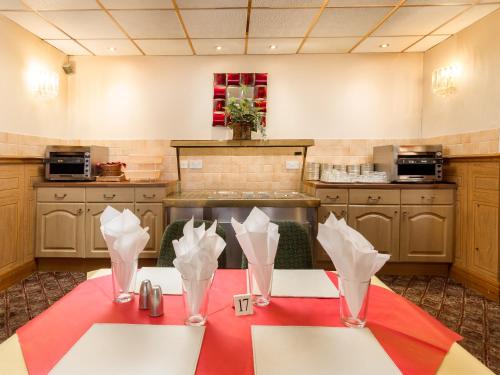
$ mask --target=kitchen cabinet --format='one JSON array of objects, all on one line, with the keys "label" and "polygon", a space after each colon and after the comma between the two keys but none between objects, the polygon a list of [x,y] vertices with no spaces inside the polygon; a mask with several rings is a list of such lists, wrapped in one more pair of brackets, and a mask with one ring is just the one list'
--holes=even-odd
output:
[{"label": "kitchen cabinet", "polygon": [[[100,230],[100,216],[108,205],[120,211],[127,208],[140,218],[142,227],[149,227],[150,239],[145,248],[140,254],[140,258],[157,258],[159,254],[161,241],[163,234],[164,226],[162,201],[167,194],[167,186],[149,186],[145,184],[138,185],[117,183],[117,187],[94,185],[90,183],[69,183],[63,184],[44,182],[37,187],[37,244],[36,257],[43,257],[108,258],[109,254]],[[59,231],[64,232],[61,236]]]},{"label": "kitchen cabinet", "polygon": [[451,262],[452,260],[454,233],[454,210],[453,206],[402,206],[401,235],[401,242],[399,259],[402,261],[426,261],[431,262],[436,261]]},{"label": "kitchen cabinet", "polygon": [[374,247],[378,251],[382,253],[386,253],[391,255],[391,260],[395,261],[399,259],[399,229],[400,225],[399,216],[399,205],[378,206],[350,205],[348,211],[348,225],[360,232]]},{"label": "kitchen cabinet", "polygon": [[37,256],[54,257],[83,257],[85,244],[85,207],[84,203],[37,203]]}]

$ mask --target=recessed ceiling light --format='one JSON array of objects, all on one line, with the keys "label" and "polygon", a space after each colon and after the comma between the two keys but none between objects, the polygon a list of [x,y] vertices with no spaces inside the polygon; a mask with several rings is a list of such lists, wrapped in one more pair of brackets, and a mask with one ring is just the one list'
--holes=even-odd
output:
[{"label": "recessed ceiling light", "polygon": [[110,53],[111,52],[115,52],[116,51],[116,47],[112,46],[110,47],[109,48]]},{"label": "recessed ceiling light", "polygon": [[387,43],[385,43],[378,46],[381,48],[385,48],[389,47],[389,44]]},{"label": "recessed ceiling light", "polygon": [[277,46],[273,44],[268,47],[272,50],[273,50],[277,48]]},{"label": "recessed ceiling light", "polygon": [[216,50],[218,51],[222,50],[222,46],[216,46]]}]

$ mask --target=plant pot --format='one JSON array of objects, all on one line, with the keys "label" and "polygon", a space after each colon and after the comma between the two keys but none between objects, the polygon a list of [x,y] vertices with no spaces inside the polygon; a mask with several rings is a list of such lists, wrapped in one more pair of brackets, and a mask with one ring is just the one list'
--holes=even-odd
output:
[{"label": "plant pot", "polygon": [[233,140],[251,140],[251,124],[239,123],[235,123],[232,125],[233,135]]}]

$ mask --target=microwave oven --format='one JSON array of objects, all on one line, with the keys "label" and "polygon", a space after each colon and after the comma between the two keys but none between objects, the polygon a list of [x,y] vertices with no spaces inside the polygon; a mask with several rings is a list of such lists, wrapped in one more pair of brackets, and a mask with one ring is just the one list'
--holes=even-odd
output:
[{"label": "microwave oven", "polygon": [[108,162],[109,155],[109,151],[107,147],[97,146],[47,146],[44,160],[45,164],[45,176],[46,180],[55,181],[90,181],[94,180],[98,173],[98,164]]}]

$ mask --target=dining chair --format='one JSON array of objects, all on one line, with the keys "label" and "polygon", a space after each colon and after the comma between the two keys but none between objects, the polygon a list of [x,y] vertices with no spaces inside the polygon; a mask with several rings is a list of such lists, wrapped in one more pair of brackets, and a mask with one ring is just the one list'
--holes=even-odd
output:
[{"label": "dining chair", "polygon": [[[180,239],[183,235],[183,229],[188,220],[178,220],[168,225],[164,232],[160,247],[160,254],[157,260],[157,267],[173,267],[173,261],[175,258],[175,252],[171,241]],[[204,223],[207,230],[213,223],[213,221],[205,220],[194,220],[194,226],[198,227]],[[226,254],[224,249],[218,260],[219,268],[226,268]],[[226,237],[224,229],[218,224],[215,232],[225,240]]]},{"label": "dining chair", "polygon": [[[294,221],[272,221],[277,224],[278,224],[280,237],[274,264],[274,269],[312,269],[312,260],[311,241],[308,232],[304,226]],[[243,252],[242,257],[242,268],[247,268],[248,264],[246,257]]]}]

